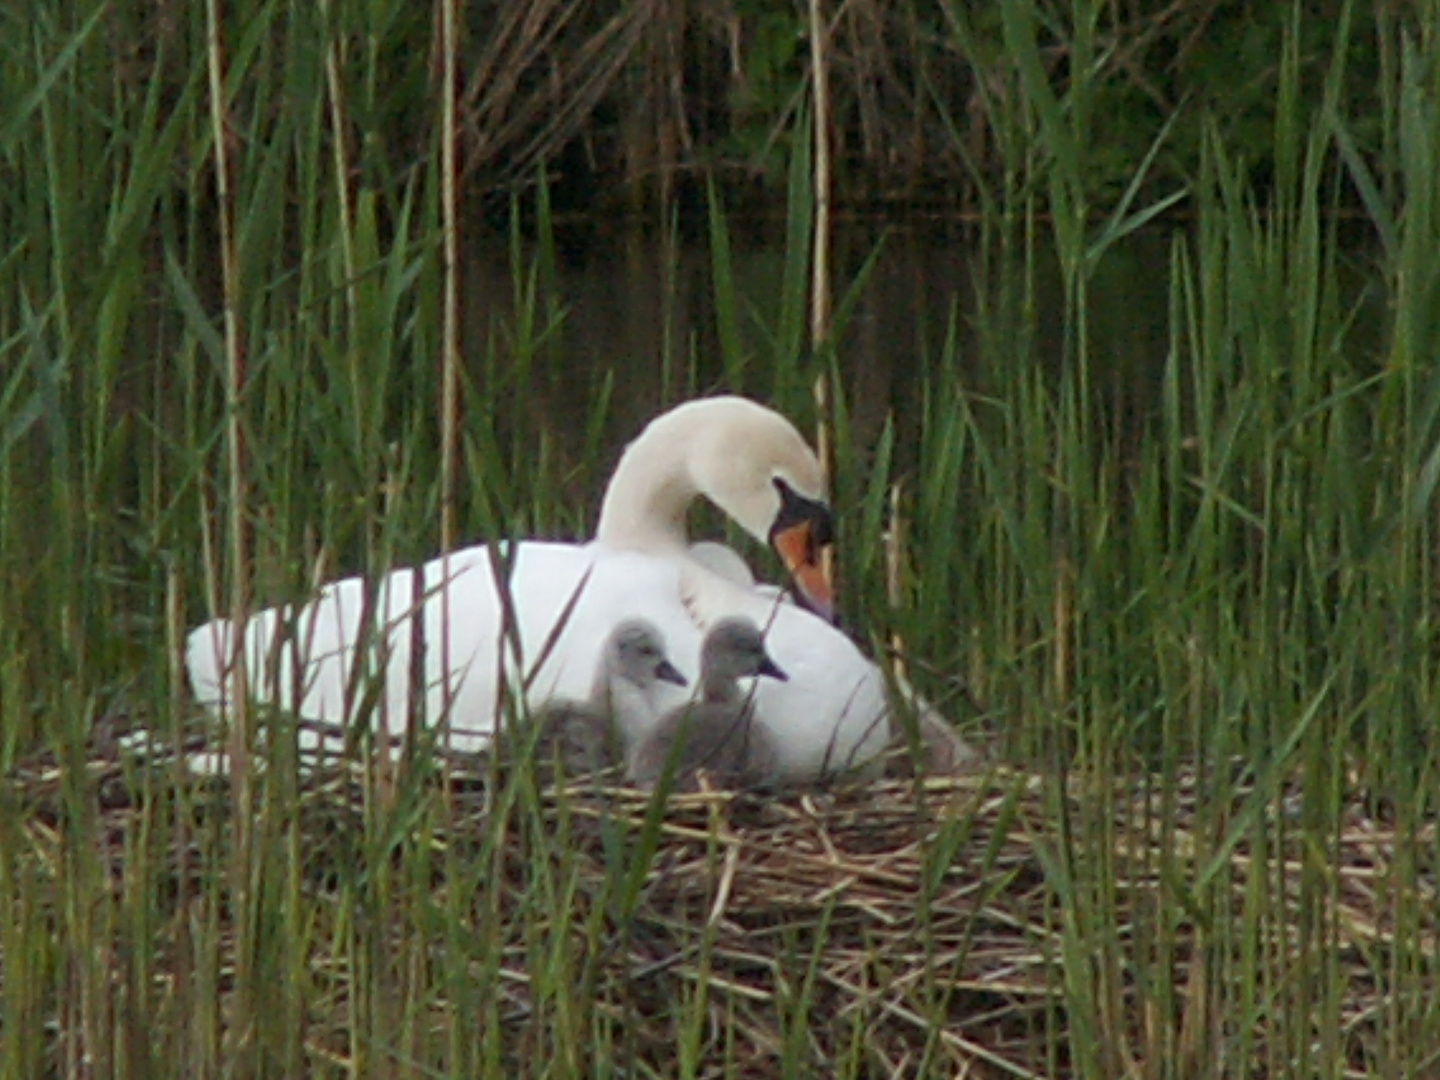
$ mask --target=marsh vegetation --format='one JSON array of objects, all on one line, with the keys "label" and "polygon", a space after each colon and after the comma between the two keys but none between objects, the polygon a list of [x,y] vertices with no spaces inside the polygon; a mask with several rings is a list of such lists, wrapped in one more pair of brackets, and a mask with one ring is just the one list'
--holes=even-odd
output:
[{"label": "marsh vegetation", "polygon": [[[846,354],[887,239],[835,258],[831,331],[812,341],[817,194],[806,13],[777,5],[567,4],[27,3],[0,13],[0,1070],[0,1076],[1426,1076],[1440,1071],[1440,666],[1440,517],[1440,78],[1432,4],[827,3],[835,206],[892,199],[967,212],[951,233],[965,281],[890,381],[870,381]],[[293,597],[338,574],[376,575],[462,542],[588,534],[608,468],[643,419],[685,396],[722,389],[753,394],[809,425],[824,377],[846,622],[978,740],[994,767],[972,778],[887,782],[769,802],[703,793],[664,811],[638,794],[544,787],[528,772],[446,760],[418,744],[395,761],[359,740],[320,771],[300,769],[293,722],[259,713],[215,736],[188,698],[179,650],[190,625]],[[632,210],[657,252],[703,249],[704,326],[662,318],[653,356],[610,355],[576,332],[564,284],[568,218],[585,201]],[[1139,242],[1151,253],[1148,364],[1116,361],[1128,299],[1105,292]],[[217,740],[235,756],[228,775],[196,780],[172,750]],[[460,271],[463,250],[500,250],[505,274]],[[764,236],[765,270],[737,274],[741,236]],[[149,730],[148,756],[125,751],[117,732]],[[591,223],[590,254],[621,241]]]}]

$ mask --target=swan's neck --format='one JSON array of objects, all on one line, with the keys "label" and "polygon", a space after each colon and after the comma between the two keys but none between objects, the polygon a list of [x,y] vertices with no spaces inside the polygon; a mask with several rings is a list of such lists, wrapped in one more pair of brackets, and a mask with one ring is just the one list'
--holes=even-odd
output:
[{"label": "swan's neck", "polygon": [[686,547],[686,513],[691,502],[700,494],[691,476],[684,457],[668,439],[654,438],[655,432],[648,431],[626,449],[612,477],[602,505],[596,536],[601,543],[619,549],[656,553],[668,553]]}]

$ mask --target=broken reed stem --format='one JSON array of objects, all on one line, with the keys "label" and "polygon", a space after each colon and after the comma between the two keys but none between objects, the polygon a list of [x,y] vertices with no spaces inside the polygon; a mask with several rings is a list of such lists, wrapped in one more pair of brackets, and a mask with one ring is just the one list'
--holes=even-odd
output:
[{"label": "broken reed stem", "polygon": [[892,631],[889,638],[892,656],[892,669],[899,683],[906,684],[908,675],[903,638],[898,628],[896,617],[903,604],[903,566],[905,542],[904,522],[901,509],[902,499],[902,484],[898,480],[891,485],[889,496],[889,527],[883,535],[885,553],[887,602],[891,612]]},{"label": "broken reed stem", "polygon": [[[821,469],[822,497],[829,500],[833,470],[833,440],[831,435],[832,415],[832,405],[829,382],[828,367],[822,367],[816,378],[813,390],[816,412],[817,433],[816,450]],[[820,549],[821,564],[825,580],[830,583],[832,594],[838,604],[839,588],[835,555],[835,546],[831,542]]]},{"label": "broken reed stem", "polygon": [[216,183],[216,206],[222,274],[226,413],[225,442],[227,447],[230,513],[232,654],[230,658],[232,694],[228,703],[230,782],[235,813],[233,858],[231,866],[232,905],[238,916],[235,921],[235,1003],[230,1050],[235,1064],[235,1076],[250,1075],[254,1018],[252,985],[249,887],[253,817],[247,675],[244,645],[248,620],[249,547],[246,514],[247,489],[246,480],[247,454],[242,412],[247,375],[240,323],[240,284],[234,220],[230,126],[226,96],[225,58],[220,0],[207,0],[207,56]]}]

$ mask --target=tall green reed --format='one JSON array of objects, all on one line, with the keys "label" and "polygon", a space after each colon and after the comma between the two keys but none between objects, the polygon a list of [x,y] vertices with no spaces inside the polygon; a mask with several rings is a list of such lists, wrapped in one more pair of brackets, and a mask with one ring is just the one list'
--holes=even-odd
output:
[{"label": "tall green reed", "polygon": [[[64,819],[47,833],[0,805],[0,887],[6,894],[0,1068],[13,1077],[85,1067],[115,1075],[404,1071],[585,1073],[598,1059],[547,1050],[593,1040],[601,1058],[634,1056],[633,1030],[598,1004],[614,974],[602,961],[642,902],[659,819],[637,835],[612,822],[613,883],[592,894],[522,773],[500,791],[488,831],[468,848],[449,834],[427,753],[398,775],[370,774],[357,816],[339,818],[318,852],[294,762],[296,734],[277,716],[254,787],[248,859],[198,790],[144,800],[117,888],[84,755],[95,723],[120,710],[184,721],[168,665],[184,626],[225,609],[230,584],[251,573],[257,603],[294,597],[337,572],[378,575],[437,549],[441,174],[435,165],[393,171],[372,118],[383,110],[387,58],[350,7],[232,10],[227,99],[234,126],[239,313],[249,346],[246,392],[226,402],[213,229],[209,128],[198,12],[148,60],[147,75],[186,71],[173,98],[160,78],[104,79],[106,8],[95,4],[0,44],[7,81],[0,151],[20,181],[3,198],[11,249],[0,253],[0,561],[0,762],[48,745],[65,766]],[[947,710],[972,700],[994,720],[1003,758],[1046,775],[1057,834],[1039,849],[1062,919],[1063,1001],[1072,1039],[1049,1052],[1084,1074],[1223,1075],[1339,1073],[1367,1037],[1345,1027],[1336,860],[1356,788],[1399,823],[1401,843],[1378,875],[1398,936],[1357,963],[1389,992],[1362,1059],[1377,1072],[1423,1073],[1435,1041],[1434,960],[1420,937],[1434,809],[1431,513],[1435,477],[1433,137],[1436,85],[1414,45],[1396,44],[1393,181],[1372,175],[1331,92],[1326,127],[1303,122],[1294,39],[1284,55],[1273,192],[1257,196],[1234,152],[1212,136],[1169,257],[1169,325],[1152,396],[1112,397],[1095,333],[1102,275],[1125,237],[1167,204],[1139,204],[1143,163],[1117,211],[1096,221],[1084,183],[1084,153],[1099,131],[1082,75],[1093,68],[1096,4],[1073,5],[1078,79],[1061,94],[1036,69],[1038,4],[1006,8],[1006,31],[1022,77],[1012,163],[976,240],[977,296],[924,366],[916,447],[898,422],[862,447],[842,392],[836,426],[849,614],[860,627],[902,631],[920,688]],[[596,486],[610,427],[606,376],[587,416],[583,460],[565,460],[531,404],[565,359],[566,322],[543,187],[536,253],[514,228],[515,312],[464,385],[459,533],[477,538],[586,528],[571,493]],[[722,364],[678,342],[674,388],[747,390],[805,418],[814,375],[835,359],[805,350],[810,210],[807,157],[797,151],[770,305],[741,296],[719,198],[710,218]],[[1356,187],[1381,237],[1386,307],[1351,285],[1336,213]],[[899,609],[888,608],[881,556],[889,490],[909,455],[910,587]],[[781,1058],[804,1072],[815,953],[789,951]],[[1041,357],[1043,252],[1054,245],[1063,269],[1065,364],[1055,371]],[[519,955],[534,993],[533,1028],[519,1044],[506,1034],[505,964]],[[235,421],[248,442],[246,507],[224,496],[224,425]],[[226,968],[235,865],[244,876],[246,968]],[[225,1005],[238,973],[249,983],[251,1023],[242,1059]],[[694,1065],[708,999],[699,985],[675,1025]],[[255,539],[252,565],[226,554],[219,530],[241,509]],[[939,875],[963,846],[963,821],[935,840],[929,864]],[[174,899],[163,868],[172,836],[192,872]],[[939,1023],[953,989],[938,975],[923,997]],[[516,909],[487,883],[528,874]],[[863,1071],[859,1020],[840,1068]],[[1298,888],[1301,949],[1281,897]],[[1127,1014],[1134,985],[1154,1004],[1142,1017]],[[326,1016],[318,1052],[303,1019]],[[1280,876],[1298,841],[1299,875]],[[559,913],[585,912],[573,935]]]},{"label": "tall green reed", "polygon": [[[1155,402],[1140,402],[1139,441],[1122,437],[1097,375],[1105,365],[1087,341],[1088,281],[1128,219],[1119,215],[1086,240],[1054,198],[1056,243],[1071,281],[1066,365],[1057,377],[1039,369],[1023,306],[979,308],[983,394],[965,387],[951,347],[944,350],[922,430],[920,473],[934,479],[914,504],[913,562],[936,569],[902,620],[936,608],[910,636],[984,674],[971,689],[997,702],[1011,751],[1050,764],[1075,792],[1074,807],[1054,806],[1066,830],[1044,860],[1066,918],[1066,989],[1079,1071],[1100,1076],[1131,1068],[1229,1075],[1260,1052],[1277,1072],[1315,1051],[1310,1032],[1323,1029],[1324,1069],[1336,1070],[1356,1048],[1338,1035],[1344,972],[1335,955],[1338,838],[1356,770],[1397,788],[1407,814],[1429,805],[1412,780],[1434,763],[1405,732],[1432,680],[1421,669],[1390,659],[1420,625],[1429,545],[1406,523],[1411,485],[1425,467],[1389,450],[1410,425],[1392,413],[1418,398],[1369,360],[1372,305],[1344,276],[1331,129],[1306,130],[1297,118],[1293,50],[1287,53],[1275,158],[1285,166],[1263,205],[1217,138],[1194,190],[1195,227],[1175,238],[1169,356]],[[1306,848],[1298,886],[1308,948],[1289,947],[1282,850],[1298,839]],[[1206,929],[1189,972],[1204,975],[1198,999],[1175,983],[1178,928],[1193,921]],[[1417,122],[1405,128],[1409,161],[1426,161],[1426,91],[1413,76],[1402,94]],[[1140,1028],[1126,1012],[1121,990],[1138,979],[1163,1007]],[[1154,857],[1155,896],[1126,897],[1116,887]],[[1031,83],[1044,139],[1071,116]],[[1429,241],[1424,208],[1378,230]],[[1424,306],[1398,304],[1395,337],[1403,349]],[[1396,864],[1395,896],[1415,895],[1413,851]],[[1381,1061],[1414,1064],[1393,1040],[1366,1044]],[[1430,272],[1401,262],[1394,267],[1403,292]],[[979,557],[968,571],[949,557],[957,538]],[[1412,978],[1422,966],[1399,941],[1394,958]],[[1337,60],[1326,95],[1334,110],[1345,73]],[[1046,147],[1062,170],[1069,135]],[[1022,12],[1007,25],[1024,53]],[[985,613],[963,627],[952,612]],[[1033,277],[1028,261],[1009,273]],[[1246,902],[1230,906],[1238,882]]]}]

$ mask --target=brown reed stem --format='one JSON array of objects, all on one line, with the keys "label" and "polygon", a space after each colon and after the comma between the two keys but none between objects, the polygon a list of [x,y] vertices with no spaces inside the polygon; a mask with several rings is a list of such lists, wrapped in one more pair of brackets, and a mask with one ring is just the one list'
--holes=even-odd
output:
[{"label": "brown reed stem", "polygon": [[830,213],[831,179],[829,135],[829,114],[828,27],[820,9],[821,0],[809,0],[809,16],[813,110],[813,178],[814,226],[812,268],[811,317],[812,348],[818,349],[829,340],[831,329],[830,246]]},{"label": "brown reed stem", "polygon": [[253,812],[247,670],[244,646],[249,609],[249,540],[246,516],[247,496],[247,449],[242,409],[247,380],[245,345],[240,324],[240,285],[235,227],[229,112],[226,96],[225,55],[220,0],[207,0],[207,52],[220,256],[222,270],[227,452],[230,513],[232,655],[230,684],[234,689],[228,708],[230,782],[235,810],[230,902],[235,913],[235,1010],[231,1020],[233,1075],[244,1078],[253,1072],[250,1050],[254,1038],[253,979],[250,959],[253,955],[249,897]]},{"label": "brown reed stem", "polygon": [[891,484],[889,496],[889,527],[884,535],[887,601],[891,611],[892,625],[890,640],[892,655],[892,668],[898,681],[905,682],[908,678],[908,669],[903,638],[893,620],[902,607],[904,598],[903,581],[904,556],[906,539],[904,518],[902,512],[902,485],[898,481]]},{"label": "brown reed stem", "polygon": [[[820,9],[820,0],[809,0],[809,16],[813,110],[813,137],[812,176],[814,210],[811,271],[811,349],[823,358],[831,334],[830,239],[830,192],[828,28]],[[817,416],[817,453],[821,465],[824,489],[827,496],[832,485],[833,464],[832,421],[833,398],[827,367],[822,361],[813,390]],[[821,554],[825,575],[838,597],[837,570],[833,546],[826,546]]]},{"label": "brown reed stem", "polygon": [[[167,571],[165,606],[166,650],[169,657],[169,705],[171,716],[171,739],[174,752],[173,775],[176,791],[183,790],[189,777],[186,757],[182,750],[185,742],[182,718],[185,714],[185,631],[186,621],[181,576],[178,569],[172,567]],[[191,933],[191,846],[188,814],[176,813],[173,820],[172,840],[175,854],[176,910],[182,914],[175,922],[174,964],[173,975],[176,1000],[190,1002],[193,947]],[[185,1056],[172,1063],[179,1075],[193,1075],[195,1060],[192,1039],[179,1040]]]},{"label": "brown reed stem", "polygon": [[326,35],[325,52],[325,67],[331,119],[333,162],[341,225],[339,232],[343,269],[347,322],[352,352],[359,347],[357,302],[355,290],[357,271],[354,246],[352,196],[350,189],[346,115],[341,72],[340,38],[331,21],[332,6],[329,0],[320,0],[320,9]]},{"label": "brown reed stem", "polygon": [[459,160],[458,89],[458,58],[461,15],[458,0],[439,0],[441,9],[442,88],[441,99],[443,257],[444,273],[443,300],[443,346],[441,380],[441,504],[440,541],[442,550],[447,552],[454,546],[456,530],[456,482],[459,409],[458,397],[461,338],[459,287],[460,267],[460,233],[458,179]]},{"label": "brown reed stem", "polygon": [[[459,0],[439,0],[441,7],[442,90],[441,97],[443,258],[444,262],[443,308],[443,348],[441,375],[441,509],[440,540],[442,555],[441,617],[440,664],[442,692],[441,717],[427,717],[428,723],[450,724],[453,699],[450,677],[450,637],[448,631],[450,611],[450,553],[456,542],[456,480],[458,460],[459,396],[459,375],[461,360],[459,173],[460,168],[459,93],[458,66],[462,15]],[[407,753],[416,742],[414,730],[407,741]],[[454,811],[447,794],[445,805],[447,815]],[[448,759],[442,767],[448,775]]]}]

